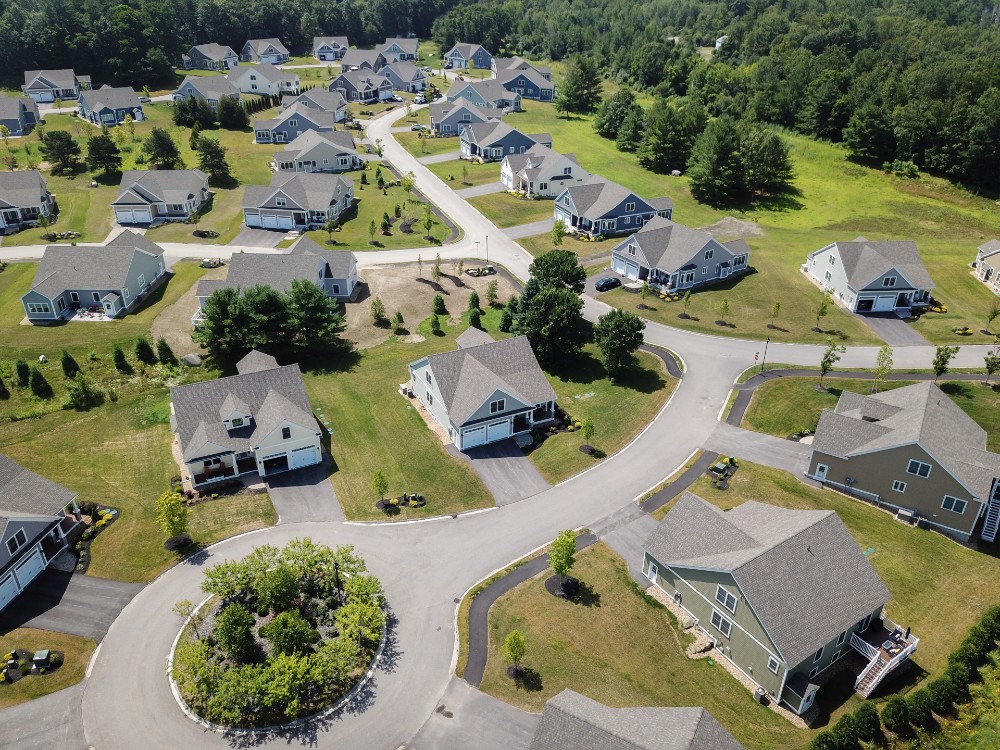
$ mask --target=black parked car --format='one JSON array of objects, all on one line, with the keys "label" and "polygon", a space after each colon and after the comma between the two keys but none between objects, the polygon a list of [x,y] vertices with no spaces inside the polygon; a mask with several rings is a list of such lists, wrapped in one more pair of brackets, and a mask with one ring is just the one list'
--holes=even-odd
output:
[{"label": "black parked car", "polygon": [[595,289],[600,292],[602,292],[610,290],[620,286],[622,282],[618,278],[612,277],[604,277],[595,282]]}]

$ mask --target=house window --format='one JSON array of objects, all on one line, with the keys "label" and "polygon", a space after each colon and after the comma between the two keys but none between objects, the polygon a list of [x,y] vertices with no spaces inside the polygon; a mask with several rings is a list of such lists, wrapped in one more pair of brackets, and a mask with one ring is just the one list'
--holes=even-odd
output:
[{"label": "house window", "polygon": [[883,278],[883,287],[894,287],[896,284],[897,277],[893,276]]},{"label": "house window", "polygon": [[46,303],[28,303],[27,307],[29,313],[34,314],[46,314],[50,313],[50,306]]},{"label": "house window", "polygon": [[296,119],[292,119],[288,121],[288,125],[291,127],[297,127],[297,123],[298,124]]},{"label": "house window", "polygon": [[910,460],[907,469],[907,473],[919,476],[923,478],[927,478],[931,471],[931,465],[926,463],[915,460]]},{"label": "house window", "polygon": [[710,249],[705,251],[704,255],[704,259],[707,260],[712,259],[714,255],[714,249]]},{"label": "house window", "polygon": [[819,667],[814,667],[809,673],[809,677],[810,679],[814,678],[819,671]]},{"label": "house window", "polygon": [[634,202],[630,202],[625,204],[625,211],[627,212],[631,212],[635,210],[635,204]]},{"label": "house window", "polygon": [[813,662],[818,662],[822,658],[825,647],[822,647],[816,651],[814,655]]},{"label": "house window", "polygon": [[832,275],[830,271],[825,272],[825,279],[828,283],[832,281]]},{"label": "house window", "polygon": [[836,650],[838,651],[835,651],[831,658],[831,663],[835,662],[840,659],[842,655],[842,651],[840,650]]},{"label": "house window", "polygon": [[494,401],[490,403],[490,413],[493,414],[500,413],[505,411],[505,399],[499,399],[501,400]]},{"label": "house window", "polygon": [[734,267],[739,267],[745,265],[747,260],[747,256],[739,256],[734,259],[733,264]]},{"label": "house window", "polygon": [[26,533],[25,533],[24,529],[19,529],[11,538],[7,540],[7,546],[8,550],[11,555],[15,554],[19,549],[27,543]]},{"label": "house window", "polygon": [[717,590],[715,596],[716,601],[718,602],[732,613],[735,613],[737,604],[737,598],[732,593],[727,591],[721,584],[717,586]]},{"label": "house window", "polygon": [[713,609],[711,620],[711,624],[725,636],[728,638],[731,634],[732,622],[721,615],[718,611]]},{"label": "house window", "polygon": [[892,484],[892,490],[896,492],[903,493],[905,492],[908,483],[898,480],[894,480]]},{"label": "house window", "polygon": [[848,630],[844,630],[839,636],[836,644],[839,648],[845,641],[847,636]]},{"label": "house window", "polygon": [[277,206],[282,207],[286,206],[286,199],[282,197],[278,197],[275,202]]},{"label": "house window", "polygon": [[623,225],[627,225],[631,224],[631,216],[625,216],[623,220]]},{"label": "house window", "polygon": [[828,255],[828,261],[831,266],[833,266],[836,264],[836,260],[834,256],[830,255],[829,257]]},{"label": "house window", "polygon": [[93,292],[92,294],[94,302],[99,302],[100,300],[100,296],[98,292]]},{"label": "house window", "polygon": [[129,292],[128,288],[123,288],[122,291],[124,299],[127,303],[130,297],[130,292]]},{"label": "house window", "polygon": [[548,187],[547,183],[543,183],[545,182],[539,184],[539,190],[542,191],[546,191]]},{"label": "house window", "polygon": [[282,439],[287,440],[291,438],[291,432],[290,427],[282,427]]},{"label": "house window", "polygon": [[430,372],[425,373],[426,382],[430,385],[432,381],[432,377]]},{"label": "house window", "polygon": [[709,267],[705,266],[707,267],[703,267],[701,272],[703,276],[704,275],[707,275],[709,271]]},{"label": "house window", "polygon": [[636,254],[636,248],[635,246],[630,244],[627,248],[629,255],[635,256]]},{"label": "house window", "polygon": [[145,283],[144,274],[140,274],[137,281],[140,288],[144,287]]},{"label": "house window", "polygon": [[570,204],[570,199],[568,195],[563,199],[563,201],[564,205],[569,206]]},{"label": "house window", "polygon": [[563,174],[566,175],[571,175],[572,173],[572,167],[564,167],[563,170]]},{"label": "house window", "polygon": [[956,513],[957,514],[963,514],[967,506],[967,501],[961,499],[946,495],[942,503],[942,508]]},{"label": "house window", "polygon": [[778,674],[779,664],[778,660],[771,656],[768,661],[768,669],[773,672],[771,673]]},{"label": "house window", "polygon": [[427,396],[428,403],[429,405],[433,405],[433,394],[428,391]]}]

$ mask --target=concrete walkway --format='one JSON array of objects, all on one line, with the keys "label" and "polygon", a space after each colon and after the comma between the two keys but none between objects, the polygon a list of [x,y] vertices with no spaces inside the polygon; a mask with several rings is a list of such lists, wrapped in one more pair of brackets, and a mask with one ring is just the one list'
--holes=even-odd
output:
[{"label": "concrete walkway", "polygon": [[504,234],[511,240],[515,240],[547,233],[551,232],[554,222],[554,217],[531,223],[512,227],[503,230]]},{"label": "concrete walkway", "polygon": [[267,481],[269,496],[279,517],[278,523],[283,525],[310,522],[340,522],[344,520],[343,511],[331,484],[329,477],[333,470],[332,458],[324,453],[324,461],[319,465],[276,475]]},{"label": "concrete walkway", "polygon": [[464,200],[465,199],[502,192],[506,189],[502,182],[497,181],[482,185],[461,189],[455,191],[456,195]]},{"label": "concrete walkway", "polygon": [[455,160],[459,159],[460,155],[460,151],[456,150],[434,155],[425,156],[418,159],[419,163],[426,165]]},{"label": "concrete walkway", "polygon": [[453,445],[448,446],[449,453],[468,462],[489,490],[498,506],[510,504],[532,496],[549,489],[550,485],[541,475],[531,461],[512,440],[508,439],[461,452]]}]

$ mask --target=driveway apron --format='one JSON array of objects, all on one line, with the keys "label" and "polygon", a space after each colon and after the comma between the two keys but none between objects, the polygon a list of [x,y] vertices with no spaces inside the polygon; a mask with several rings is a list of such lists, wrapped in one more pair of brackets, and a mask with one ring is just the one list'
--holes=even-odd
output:
[{"label": "driveway apron", "polygon": [[504,440],[475,448],[463,453],[452,445],[448,446],[449,452],[468,461],[492,494],[498,506],[510,504],[547,490],[550,486],[540,474],[529,458],[522,453],[513,440]]},{"label": "driveway apron", "polygon": [[283,525],[287,524],[320,521],[343,521],[345,517],[329,479],[332,467],[332,462],[329,456],[324,454],[324,461],[317,465],[279,474],[267,480],[268,493],[279,517],[278,523]]}]

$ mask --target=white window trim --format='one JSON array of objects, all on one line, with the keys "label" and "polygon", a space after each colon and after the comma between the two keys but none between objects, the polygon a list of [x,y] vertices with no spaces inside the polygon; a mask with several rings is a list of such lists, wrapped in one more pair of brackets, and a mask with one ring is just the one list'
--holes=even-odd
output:
[{"label": "white window trim", "polygon": [[848,630],[844,630],[839,636],[836,644],[839,647],[846,641]]},{"label": "white window trim", "polygon": [[892,491],[900,493],[905,493],[907,487],[907,483],[900,480],[894,480],[892,484]]},{"label": "white window trim", "polygon": [[819,668],[818,667],[814,667],[809,673],[809,679],[811,679],[815,677],[819,672]]},{"label": "white window trim", "polygon": [[780,664],[778,660],[773,657],[769,657],[768,664],[768,668],[772,673],[777,674],[779,670]]},{"label": "white window trim", "polygon": [[490,401],[490,413],[493,414],[501,413],[506,411],[506,406],[505,401],[507,399],[503,398],[495,401]]},{"label": "white window trim", "polygon": [[[738,598],[720,584],[718,584],[715,596],[715,601],[732,613],[735,614],[738,603]],[[732,605],[729,604],[729,600],[732,600]],[[722,598],[720,600],[720,593],[722,594]]]},{"label": "white window trim", "polygon": [[[729,619],[724,616],[717,610],[713,608],[710,620],[712,626],[727,638],[730,638],[733,624]],[[716,623],[716,619],[718,619],[719,623]]]},{"label": "white window trim", "polygon": [[[963,515],[968,505],[968,501],[963,499],[948,495],[945,495],[941,504],[941,508],[957,514],[958,515]],[[952,507],[947,507],[948,500],[952,500]],[[960,510],[957,509],[958,505],[962,506]]]},{"label": "white window trim", "polygon": [[[923,478],[929,478],[932,470],[932,465],[915,459],[909,459],[906,471],[909,474]],[[921,466],[927,466],[927,474],[925,475],[918,473]],[[915,464],[917,465],[917,471],[911,471],[911,467]]]},{"label": "white window trim", "polygon": [[825,650],[825,646],[817,650],[814,654],[813,663],[815,663],[819,661],[823,658],[823,654]]}]

